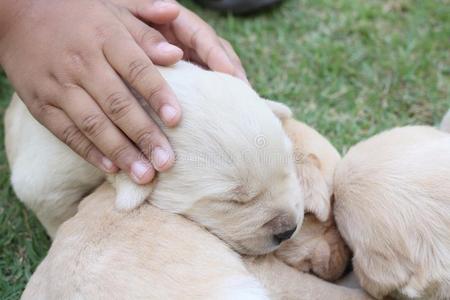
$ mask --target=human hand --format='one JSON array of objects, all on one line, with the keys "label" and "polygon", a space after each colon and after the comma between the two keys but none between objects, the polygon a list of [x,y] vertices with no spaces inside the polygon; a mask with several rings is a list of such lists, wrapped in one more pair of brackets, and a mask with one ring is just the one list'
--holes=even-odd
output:
[{"label": "human hand", "polygon": [[[184,7],[180,7],[180,12],[177,18],[170,22],[165,23],[155,24],[154,27],[158,29],[170,43],[176,45],[184,51],[184,59],[191,61],[215,71],[227,73],[240,78],[248,83],[245,71],[238,56],[228,41],[218,36],[212,27],[191,11]],[[166,0],[172,3],[177,3],[173,0]]]},{"label": "human hand", "polygon": [[128,173],[135,182],[142,184],[151,181],[156,170],[163,171],[170,167],[174,160],[174,155],[167,140],[154,121],[150,119],[126,86],[126,83],[139,92],[156,112],[167,126],[175,126],[181,118],[181,111],[174,95],[153,64],[170,65],[182,58],[183,52],[178,48],[169,44],[159,32],[142,22],[140,18],[153,23],[169,23],[177,17],[180,9],[176,4],[159,1],[123,0],[108,1],[94,0],[44,0],[38,1],[8,0],[0,3],[0,26],[0,62],[13,85],[35,118],[72,149],[88,161],[106,172],[115,172],[119,168]]}]

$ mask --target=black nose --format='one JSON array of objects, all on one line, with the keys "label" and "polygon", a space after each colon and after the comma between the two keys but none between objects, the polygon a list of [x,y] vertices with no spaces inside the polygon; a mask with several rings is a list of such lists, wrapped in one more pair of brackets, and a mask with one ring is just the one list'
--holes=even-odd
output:
[{"label": "black nose", "polygon": [[274,237],[275,241],[279,244],[284,241],[290,239],[293,234],[296,231],[297,227],[296,225],[295,227],[287,231],[277,234],[274,235]]}]

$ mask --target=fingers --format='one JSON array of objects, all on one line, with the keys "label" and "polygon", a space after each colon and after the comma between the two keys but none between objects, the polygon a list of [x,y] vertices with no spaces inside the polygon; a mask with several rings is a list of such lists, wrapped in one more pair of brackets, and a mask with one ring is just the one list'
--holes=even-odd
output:
[{"label": "fingers", "polygon": [[101,153],[78,128],[69,118],[64,111],[51,105],[46,105],[41,108],[39,120],[58,138],[87,161],[107,173],[113,173],[118,171],[118,169],[113,162]]},{"label": "fingers", "polygon": [[120,18],[136,42],[144,51],[150,59],[153,62],[160,65],[171,65],[180,60],[183,56],[183,51],[179,48],[167,42],[165,38],[156,30],[152,28],[135,17],[127,11],[120,14]]},{"label": "fingers", "polygon": [[130,139],[135,143],[146,157],[151,158],[151,161],[156,170],[161,171],[167,170],[174,162],[174,154],[167,139],[162,132],[156,123],[151,119],[147,113],[118,76],[111,67],[105,64],[95,70],[91,71],[94,79],[88,82],[83,82],[83,85],[97,101],[103,111],[114,124]]},{"label": "fingers", "polygon": [[234,76],[246,77],[239,59],[230,45],[221,40],[210,26],[195,14],[185,8],[181,8],[180,15],[172,23],[171,28],[174,34],[181,44],[189,48],[193,49],[201,60],[203,64],[207,65],[212,70],[227,73]]},{"label": "fingers", "polygon": [[67,90],[65,100],[60,103],[62,109],[85,136],[102,152],[108,157],[121,169],[129,174],[136,183],[141,184],[150,182],[154,176],[155,172],[151,165],[134,146],[129,140],[109,119],[91,97],[82,89],[78,87],[72,87]]},{"label": "fingers", "polygon": [[238,77],[249,84],[250,84],[247,77],[245,70],[243,67],[239,57],[238,56],[231,45],[228,41],[222,38],[219,38],[223,48],[226,52],[233,64],[236,68],[236,76]]},{"label": "fingers", "polygon": [[177,3],[173,3],[166,1],[160,0],[156,0],[151,3],[147,3],[140,5],[138,5],[135,11],[134,15],[148,22],[159,24],[164,24],[169,23],[176,19],[180,12],[180,7]]},{"label": "fingers", "polygon": [[[177,17],[180,11],[180,6],[175,1],[159,0],[110,0],[114,6],[119,7],[126,8],[126,10],[131,12],[135,16],[147,22],[150,22],[156,24],[163,24],[171,22]],[[108,1],[106,4],[110,4]]]},{"label": "fingers", "polygon": [[115,38],[107,40],[103,50],[106,58],[110,64],[120,76],[144,98],[158,115],[165,125],[171,127],[175,126],[181,120],[181,110],[176,99],[175,95],[160,74],[158,70],[144,53],[135,43],[131,38]]}]

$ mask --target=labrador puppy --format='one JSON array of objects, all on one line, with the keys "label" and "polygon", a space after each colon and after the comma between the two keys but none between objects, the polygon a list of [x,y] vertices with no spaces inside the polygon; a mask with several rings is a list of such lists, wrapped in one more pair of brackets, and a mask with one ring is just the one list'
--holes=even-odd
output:
[{"label": "labrador puppy", "polygon": [[[153,183],[147,186],[136,186],[123,173],[113,177],[112,181],[117,191],[116,208],[128,210],[138,207],[144,199],[165,211],[183,215],[206,228],[240,253],[256,255],[267,253],[277,249],[282,241],[289,238],[303,219],[304,202],[294,166],[292,144],[284,132],[281,123],[271,111],[266,103],[246,83],[227,75],[208,71],[184,62],[169,68],[159,68],[160,72],[178,97],[183,110],[183,119],[177,128],[161,127],[171,143],[177,156],[175,165],[168,171],[158,174]],[[34,120],[18,97],[14,96],[6,115],[6,150],[12,173],[11,181],[18,198],[34,211],[50,235],[54,236],[60,224],[75,214],[80,200],[104,181],[104,175],[85,162]],[[146,106],[150,115],[157,119],[153,112]]]},{"label": "labrador puppy", "polygon": [[269,102],[271,109],[282,121],[284,129],[294,146],[294,157],[300,185],[304,194],[305,210],[306,215],[302,227],[290,239],[283,243],[275,253],[277,257],[290,266],[302,272],[310,272],[325,280],[334,281],[342,276],[348,265],[350,258],[350,252],[337,229],[332,212],[333,184],[334,171],[341,158],[339,153],[325,137],[309,126],[293,119],[290,111],[287,107],[276,102]]},{"label": "labrador puppy", "polygon": [[[245,256],[241,258],[223,242],[197,224],[178,215],[166,212],[146,203],[132,212],[117,211],[114,206],[115,193],[111,185],[106,183],[82,201],[77,214],[61,226],[47,256],[33,275],[23,295],[22,299],[70,299],[74,298],[153,299],[326,299],[334,300],[371,299],[363,291],[336,286],[311,275],[303,273],[284,263],[283,259],[297,267],[312,264],[314,270],[323,270],[324,274],[336,274],[335,270],[328,267],[336,254],[343,255],[337,251],[316,251],[318,244],[327,249],[337,249],[341,247],[324,246],[329,240],[329,220],[323,225],[312,215],[308,216],[305,225],[293,236],[293,243],[289,246],[289,241],[282,243],[277,253],[256,257]],[[309,154],[317,155],[314,164],[320,163],[322,171],[337,160],[324,161],[325,156],[307,147],[312,144],[323,145],[320,149],[326,153],[333,153],[331,144],[324,143],[325,139],[306,125],[292,120],[282,122],[290,137],[297,137],[294,146],[297,157],[307,158]],[[311,177],[298,183],[308,182],[306,189],[323,185],[325,179],[312,172]],[[303,158],[296,161],[297,169],[309,162]],[[317,205],[307,210],[315,210],[318,216],[326,214],[318,211]],[[300,138],[310,136],[309,143]],[[331,203],[327,203],[319,206],[327,208]],[[299,247],[298,255],[294,250],[295,245]],[[311,261],[311,257],[319,257],[323,258]],[[334,158],[340,158],[335,152]],[[256,208],[254,214],[259,214]],[[304,172],[305,177],[310,173]]]},{"label": "labrador puppy", "polygon": [[[450,299],[450,134],[428,126],[410,126],[390,130],[375,136],[352,147],[337,167],[335,175],[335,218],[342,235],[354,253],[353,262],[355,273],[364,289],[378,299],[388,296],[398,299]],[[442,124],[448,124],[448,118]]]}]

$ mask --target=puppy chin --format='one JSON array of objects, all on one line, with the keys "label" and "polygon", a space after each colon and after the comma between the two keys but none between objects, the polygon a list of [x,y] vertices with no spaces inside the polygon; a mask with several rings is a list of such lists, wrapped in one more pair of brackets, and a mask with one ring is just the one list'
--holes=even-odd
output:
[{"label": "puppy chin", "polygon": [[259,240],[254,239],[238,241],[229,243],[232,248],[239,253],[243,255],[249,255],[253,256],[262,255],[268,254],[277,250],[280,246],[280,244],[275,242],[271,237],[266,239],[257,239]]}]

